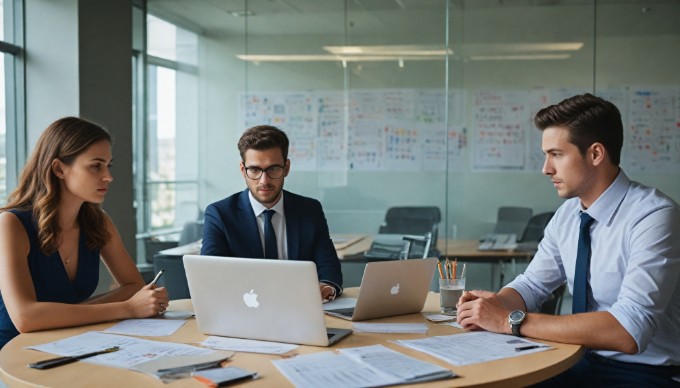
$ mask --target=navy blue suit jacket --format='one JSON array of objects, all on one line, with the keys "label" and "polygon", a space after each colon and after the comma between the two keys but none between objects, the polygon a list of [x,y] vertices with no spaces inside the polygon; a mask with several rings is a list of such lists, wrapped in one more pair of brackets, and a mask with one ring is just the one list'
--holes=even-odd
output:
[{"label": "navy blue suit jacket", "polygon": [[[316,200],[291,193],[284,190],[284,206],[288,252],[288,259],[311,261],[316,263],[319,280],[336,286],[338,292],[342,291],[342,272],[336,251],[331,240],[327,223],[320,202]],[[264,253],[255,215],[249,200],[248,189],[209,205],[206,209],[201,251],[202,255],[250,258],[264,258]]]}]

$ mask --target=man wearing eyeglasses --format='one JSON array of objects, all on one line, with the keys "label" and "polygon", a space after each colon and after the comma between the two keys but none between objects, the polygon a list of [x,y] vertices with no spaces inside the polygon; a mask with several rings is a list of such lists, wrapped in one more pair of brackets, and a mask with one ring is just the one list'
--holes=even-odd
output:
[{"label": "man wearing eyeglasses", "polygon": [[328,226],[320,202],[314,199],[305,197],[283,190],[284,181],[290,170],[290,161],[287,157],[289,141],[285,133],[277,127],[262,125],[247,129],[239,140],[238,147],[241,156],[240,169],[248,189],[207,206],[205,214],[201,255],[315,261],[319,278],[321,296],[324,301],[332,300],[342,292],[342,276],[340,263],[330,237]]}]

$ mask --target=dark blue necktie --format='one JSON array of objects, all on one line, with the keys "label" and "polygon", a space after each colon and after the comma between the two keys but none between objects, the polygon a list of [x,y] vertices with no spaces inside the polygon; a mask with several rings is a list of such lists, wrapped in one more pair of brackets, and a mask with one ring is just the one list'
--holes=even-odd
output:
[{"label": "dark blue necktie", "polygon": [[277,241],[272,222],[272,217],[276,212],[273,210],[264,210],[264,231],[265,253],[264,257],[270,259],[278,259]]},{"label": "dark blue necktie", "polygon": [[581,313],[587,311],[587,278],[591,252],[591,244],[590,227],[594,220],[591,216],[586,213],[581,213],[580,218],[581,218],[576,260],[575,269],[573,291],[573,300],[572,313]]}]

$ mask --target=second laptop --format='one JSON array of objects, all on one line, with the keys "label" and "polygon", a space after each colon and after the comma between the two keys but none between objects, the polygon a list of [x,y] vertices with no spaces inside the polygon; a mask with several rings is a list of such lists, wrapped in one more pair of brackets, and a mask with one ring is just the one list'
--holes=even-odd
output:
[{"label": "second laptop", "polygon": [[370,262],[366,265],[355,307],[351,308],[333,308],[329,306],[325,310],[326,314],[353,321],[358,321],[421,312],[424,306],[437,263],[438,259],[433,258],[425,259],[397,260],[392,261]]}]

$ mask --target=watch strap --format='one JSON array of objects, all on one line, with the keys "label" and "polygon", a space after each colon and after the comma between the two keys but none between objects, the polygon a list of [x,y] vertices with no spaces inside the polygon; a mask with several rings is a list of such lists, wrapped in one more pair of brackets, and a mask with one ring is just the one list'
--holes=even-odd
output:
[{"label": "watch strap", "polygon": [[511,324],[512,332],[514,336],[520,337],[522,336],[519,329],[520,329],[521,323],[521,322],[519,323]]}]

